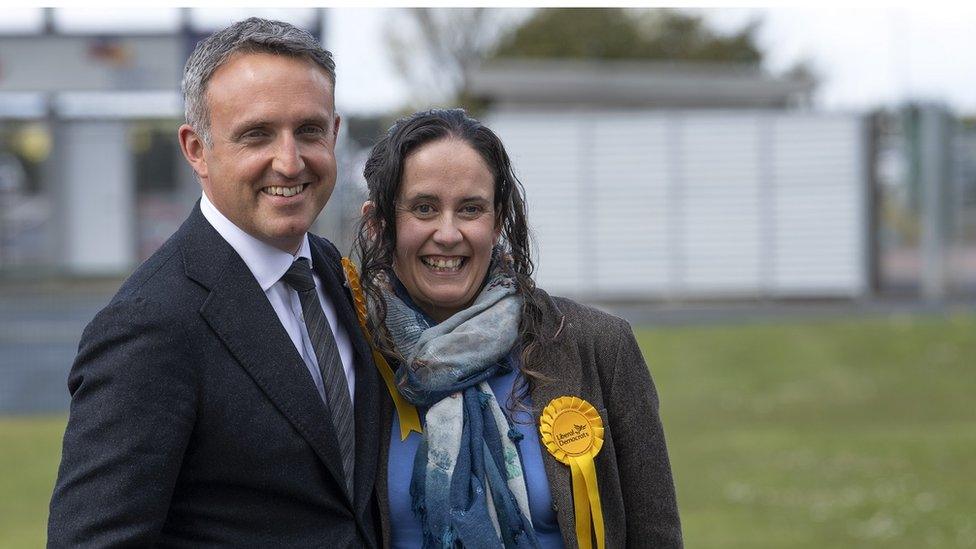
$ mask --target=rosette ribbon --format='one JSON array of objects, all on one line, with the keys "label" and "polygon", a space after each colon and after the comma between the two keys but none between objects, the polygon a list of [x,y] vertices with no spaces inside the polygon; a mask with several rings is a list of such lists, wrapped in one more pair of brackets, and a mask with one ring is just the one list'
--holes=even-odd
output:
[{"label": "rosette ribbon", "polygon": [[416,408],[402,397],[396,388],[395,377],[392,369],[384,357],[374,346],[366,323],[366,303],[357,269],[349,258],[343,257],[341,261],[344,271],[348,287],[352,293],[354,305],[361,328],[367,341],[370,345],[374,362],[384,380],[396,408],[400,422],[400,428],[401,440],[406,439],[411,430],[422,434],[422,428]]},{"label": "rosette ribbon", "polygon": [[550,453],[560,462],[571,468],[577,541],[580,549],[591,549],[594,537],[598,549],[605,549],[605,529],[594,461],[603,444],[604,428],[600,415],[590,403],[577,397],[563,396],[553,400],[544,408],[540,420],[540,430],[542,441]]}]

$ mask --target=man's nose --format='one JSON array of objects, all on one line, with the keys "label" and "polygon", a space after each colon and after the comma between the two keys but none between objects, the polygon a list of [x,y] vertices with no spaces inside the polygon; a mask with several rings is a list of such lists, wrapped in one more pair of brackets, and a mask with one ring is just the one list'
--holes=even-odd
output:
[{"label": "man's nose", "polygon": [[305,168],[305,163],[298,144],[292,136],[286,136],[281,139],[276,149],[272,165],[273,170],[283,176],[290,179],[297,178]]},{"label": "man's nose", "polygon": [[438,220],[438,224],[433,237],[434,242],[442,246],[449,247],[458,244],[463,240],[463,236],[459,228],[456,218],[452,214],[448,214],[443,216]]}]

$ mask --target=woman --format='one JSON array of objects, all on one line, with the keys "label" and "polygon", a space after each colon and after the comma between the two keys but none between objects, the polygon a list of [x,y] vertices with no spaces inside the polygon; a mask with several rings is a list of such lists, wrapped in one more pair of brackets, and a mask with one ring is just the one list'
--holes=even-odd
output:
[{"label": "woman", "polygon": [[[681,537],[673,485],[654,386],[628,323],[567,299],[551,297],[533,284],[523,192],[501,142],[493,132],[458,109],[421,112],[398,121],[372,150],[364,171],[369,191],[355,248],[362,262],[361,279],[369,310],[368,328],[378,349],[396,370],[396,391],[424,417],[423,434],[411,432],[401,441],[401,413],[408,417],[411,406],[386,401],[385,443],[377,485],[385,543],[394,547],[588,547],[591,535],[608,547],[681,547]],[[562,405],[586,407],[590,414],[557,434]],[[587,459],[595,469],[595,484],[585,473]],[[576,462],[574,444],[586,446]],[[574,483],[584,488],[574,497]]]}]

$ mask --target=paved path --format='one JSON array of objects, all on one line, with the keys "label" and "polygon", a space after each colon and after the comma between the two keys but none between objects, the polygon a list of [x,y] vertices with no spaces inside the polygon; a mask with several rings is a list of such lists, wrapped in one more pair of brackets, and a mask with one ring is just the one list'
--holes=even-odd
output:
[{"label": "paved path", "polygon": [[[10,413],[19,414],[66,411],[69,403],[66,380],[82,331],[98,310],[108,302],[114,290],[113,286],[104,284],[94,288],[88,287],[54,291],[40,290],[18,291],[0,287],[0,414]],[[947,305],[908,300],[812,302],[763,302],[708,304],[604,304],[599,307],[625,318],[635,325],[652,325],[656,326],[718,324],[749,322],[775,322],[783,319],[820,318],[839,318],[859,316],[882,316],[894,314],[944,314],[956,311],[976,312],[976,298]]]},{"label": "paved path", "polygon": [[111,295],[0,295],[0,413],[58,412],[67,410],[69,400],[66,385],[66,378],[76,352],[83,329],[99,309],[107,303]]},{"label": "paved path", "polygon": [[625,304],[617,303],[599,304],[598,307],[626,319],[634,325],[666,326],[776,322],[784,320],[859,318],[899,315],[942,315],[958,313],[976,313],[976,298],[965,298],[946,303],[925,302],[913,299],[895,299],[852,301],[845,300],[744,302],[690,304],[686,303],[672,304],[648,303]]}]

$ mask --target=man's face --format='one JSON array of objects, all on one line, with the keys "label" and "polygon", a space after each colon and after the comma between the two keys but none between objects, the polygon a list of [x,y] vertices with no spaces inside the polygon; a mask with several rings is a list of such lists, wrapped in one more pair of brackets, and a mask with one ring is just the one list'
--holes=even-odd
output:
[{"label": "man's face", "polygon": [[333,87],[326,72],[312,62],[299,58],[261,53],[235,55],[215,72],[208,83],[206,99],[210,109],[212,146],[207,147],[189,126],[180,127],[180,137],[184,152],[200,179],[205,193],[218,210],[244,231],[264,242],[290,253],[297,251],[303,236],[329,199],[336,181],[335,145],[340,121],[334,110]]}]

